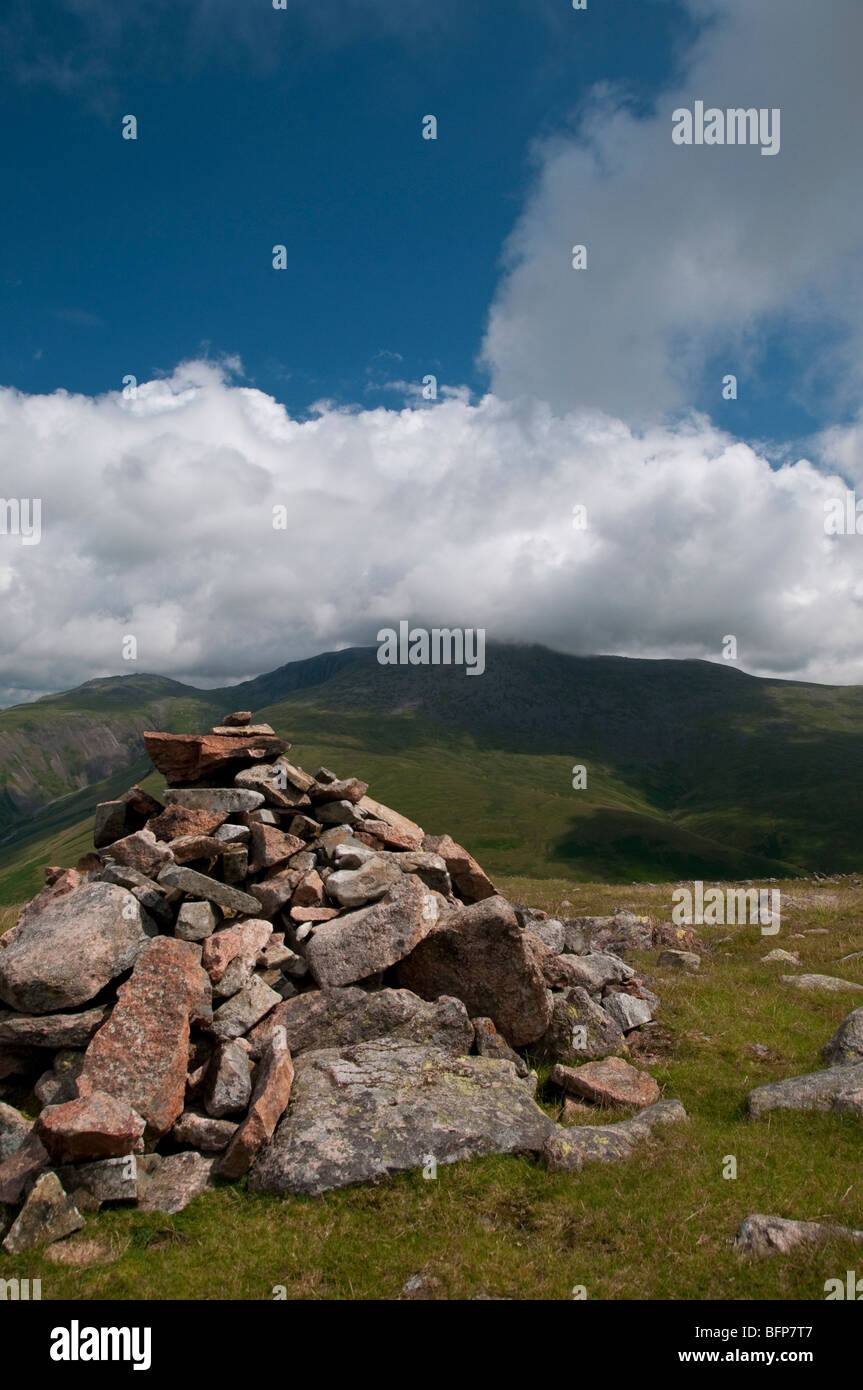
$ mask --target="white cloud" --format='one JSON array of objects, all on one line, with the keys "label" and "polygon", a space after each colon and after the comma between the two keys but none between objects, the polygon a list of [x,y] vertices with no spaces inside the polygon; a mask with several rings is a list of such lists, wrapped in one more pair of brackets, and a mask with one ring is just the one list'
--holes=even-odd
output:
[{"label": "white cloud", "polygon": [[[95,675],[146,670],[209,683],[242,678],[339,645],[374,642],[377,629],[406,617],[421,625],[485,626],[489,639],[539,640],[567,651],[719,658],[724,635],[738,636],[741,666],[756,672],[842,681],[863,680],[860,632],[862,537],[825,537],[824,502],[846,486],[804,460],[775,471],[756,452],[700,420],[636,433],[618,420],[583,410],[558,417],[544,403],[451,399],[425,409],[349,411],[331,409],[300,423],[263,392],[238,386],[213,363],[186,363],[167,381],[143,384],[134,403],[115,393],[93,399],[59,392],[43,398],[0,390],[0,449],[5,460],[3,494],[42,498],[42,542],[25,548],[16,536],[0,536],[0,660],[6,688],[19,694],[67,687]],[[138,663],[121,660],[122,637],[138,637]],[[572,508],[580,502],[588,508],[589,530],[572,529]],[[273,530],[273,508],[288,505],[288,531]],[[845,439],[837,467],[853,453]]]},{"label": "white cloud", "polygon": [[[573,133],[538,146],[536,184],[509,242],[502,281],[490,314],[484,349],[495,392],[506,397],[534,395],[561,411],[583,404],[638,421],[693,403],[706,356],[719,353],[726,371],[752,377],[770,333],[782,332],[782,347],[799,356],[799,397],[823,406],[825,393],[837,409],[859,399],[863,334],[860,252],[863,247],[863,183],[858,176],[863,97],[858,58],[863,48],[863,6],[856,0],[687,0],[698,19],[712,19],[684,60],[680,83],[657,97],[653,111],[640,119],[615,91],[597,90]],[[719,107],[781,108],[780,154],[764,159],[757,147],[676,147],[671,140],[672,112],[699,99]],[[588,245],[588,270],[572,270],[570,251],[574,244]],[[829,356],[824,335],[836,336]]]}]

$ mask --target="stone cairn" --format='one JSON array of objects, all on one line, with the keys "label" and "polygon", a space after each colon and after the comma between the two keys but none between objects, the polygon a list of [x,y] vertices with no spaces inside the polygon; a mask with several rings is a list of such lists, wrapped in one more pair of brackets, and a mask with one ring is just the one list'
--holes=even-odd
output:
[{"label": "stone cairn", "polygon": [[[629,946],[656,945],[655,928],[632,916],[556,920],[505,900],[472,856],[447,835],[434,835],[368,796],[366,783],[320,768],[311,776],[286,758],[290,746],[243,710],[203,736],[145,733],[146,752],[168,783],[161,803],[137,786],[95,811],[94,852],[72,869],[48,868],[47,882],[0,944],[0,1079],[13,1078],[0,1093],[34,1087],[22,1111],[0,1101],[0,1201],[13,1207],[2,1244],[10,1254],[64,1238],[105,1202],[136,1202],[141,1209],[177,1212],[215,1181],[247,1178],[254,1192],[315,1194],[415,1167],[434,1177],[436,1165],[486,1153],[540,1153],[551,1169],[578,1170],[585,1160],[623,1158],[656,1124],[684,1117],[679,1101],[661,1101],[654,1078],[627,1063],[627,1035],[651,1021],[658,1002],[621,957]],[[637,1108],[617,1124],[559,1126],[535,1102],[537,1076],[530,1062],[544,1060],[571,1110],[613,1105]]]}]

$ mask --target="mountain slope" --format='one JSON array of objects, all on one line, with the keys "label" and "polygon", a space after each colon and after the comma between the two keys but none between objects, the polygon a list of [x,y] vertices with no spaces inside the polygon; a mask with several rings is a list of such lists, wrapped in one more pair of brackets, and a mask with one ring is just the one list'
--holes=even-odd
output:
[{"label": "mountain slope", "polygon": [[[130,781],[143,770],[142,729],[202,730],[228,710],[245,706],[293,741],[293,757],[312,769],[321,761],[370,781],[372,792],[436,831],[448,830],[468,844],[494,873],[554,874],[615,881],[686,877],[736,878],[859,869],[863,837],[863,690],[758,679],[712,663],[565,656],[540,646],[488,645],[485,674],[471,678],[461,668],[380,666],[373,648],[352,649],[290,664],[236,687],[205,691],[146,675],[107,679],[0,714],[0,899],[38,885],[38,859],[69,863],[69,844],[86,843],[97,780]],[[588,789],[573,791],[570,771],[576,762],[587,765]]]}]

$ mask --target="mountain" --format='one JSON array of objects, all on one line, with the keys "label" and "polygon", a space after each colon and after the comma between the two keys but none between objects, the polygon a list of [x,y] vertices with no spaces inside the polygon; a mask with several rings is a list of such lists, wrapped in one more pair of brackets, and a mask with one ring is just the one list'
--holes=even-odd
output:
[{"label": "mountain", "polygon": [[[754,678],[732,667],[704,662],[567,656],[537,645],[487,645],[485,674],[472,677],[456,666],[381,666],[374,648],[354,648],[295,662],[236,686],[206,691],[149,674],[107,678],[0,713],[0,899],[8,901],[38,887],[40,862],[65,862],[88,846],[90,813],[97,800],[145,773],[142,730],[202,731],[232,708],[247,708],[293,742],[293,757],[310,769],[322,762],[369,781],[373,796],[391,802],[433,831],[448,830],[471,848],[492,872],[618,882],[680,877],[733,878],[858,870],[863,846],[863,689]],[[572,790],[573,765],[587,766],[587,789]]]}]

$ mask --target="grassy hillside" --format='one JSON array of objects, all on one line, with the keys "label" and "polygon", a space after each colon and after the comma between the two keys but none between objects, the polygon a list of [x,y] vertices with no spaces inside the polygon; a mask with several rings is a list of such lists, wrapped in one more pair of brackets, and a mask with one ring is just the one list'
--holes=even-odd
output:
[{"label": "grassy hillside", "polygon": [[[436,1181],[424,1181],[420,1172],[312,1198],[253,1196],[241,1184],[207,1192],[178,1216],[105,1208],[61,1248],[73,1264],[52,1263],[42,1250],[12,1258],[0,1253],[0,1277],[42,1277],[44,1299],[271,1299],[280,1284],[289,1299],[399,1299],[408,1278],[421,1275],[420,1297],[435,1299],[505,1298],[571,1300],[574,1285],[585,1285],[588,1299],[824,1300],[824,1281],[859,1266],[859,1248],[837,1239],[760,1262],[737,1254],[732,1241],[743,1216],[756,1211],[863,1228],[859,1117],[779,1111],[757,1122],[745,1115],[745,1094],[757,1085],[820,1067],[820,1050],[858,996],[802,993],[778,982],[787,967],[764,964],[761,958],[780,938],[763,939],[753,927],[701,929],[708,948],[697,977],[659,969],[656,950],[633,956],[633,963],[663,999],[657,1027],[646,1030],[634,1061],[654,1074],[666,1097],[680,1098],[690,1117],[618,1165],[589,1164],[578,1175],[550,1174],[532,1158],[492,1157],[439,1167]],[[863,893],[858,882],[821,885],[783,882],[782,944],[801,951],[800,970],[839,974],[863,984],[863,960],[838,963],[842,955],[863,950]],[[558,910],[564,897],[587,914],[619,907],[667,921],[672,885],[622,889],[570,881],[508,879],[500,886],[514,899]],[[557,1118],[560,1102],[541,1069],[540,1101]],[[737,1179],[722,1178],[728,1154],[737,1158]]]},{"label": "grassy hillside", "polygon": [[[567,657],[540,647],[488,646],[486,674],[473,678],[454,668],[381,667],[373,649],[355,649],[295,663],[231,689],[204,692],[150,676],[114,678],[0,713],[0,870],[0,901],[15,901],[39,887],[43,862],[68,863],[90,845],[88,819],[97,801],[116,793],[145,772],[140,734],[146,727],[201,731],[230,708],[247,707],[293,742],[293,757],[312,770],[321,762],[369,781],[373,794],[417,819],[430,831],[448,831],[468,845],[492,872],[625,883],[686,877],[741,878],[852,871],[860,865],[863,837],[863,690],[760,680],[712,663]],[[99,741],[100,754],[82,767],[76,748],[83,735]],[[570,771],[576,762],[588,767],[587,790],[572,790]]]}]

